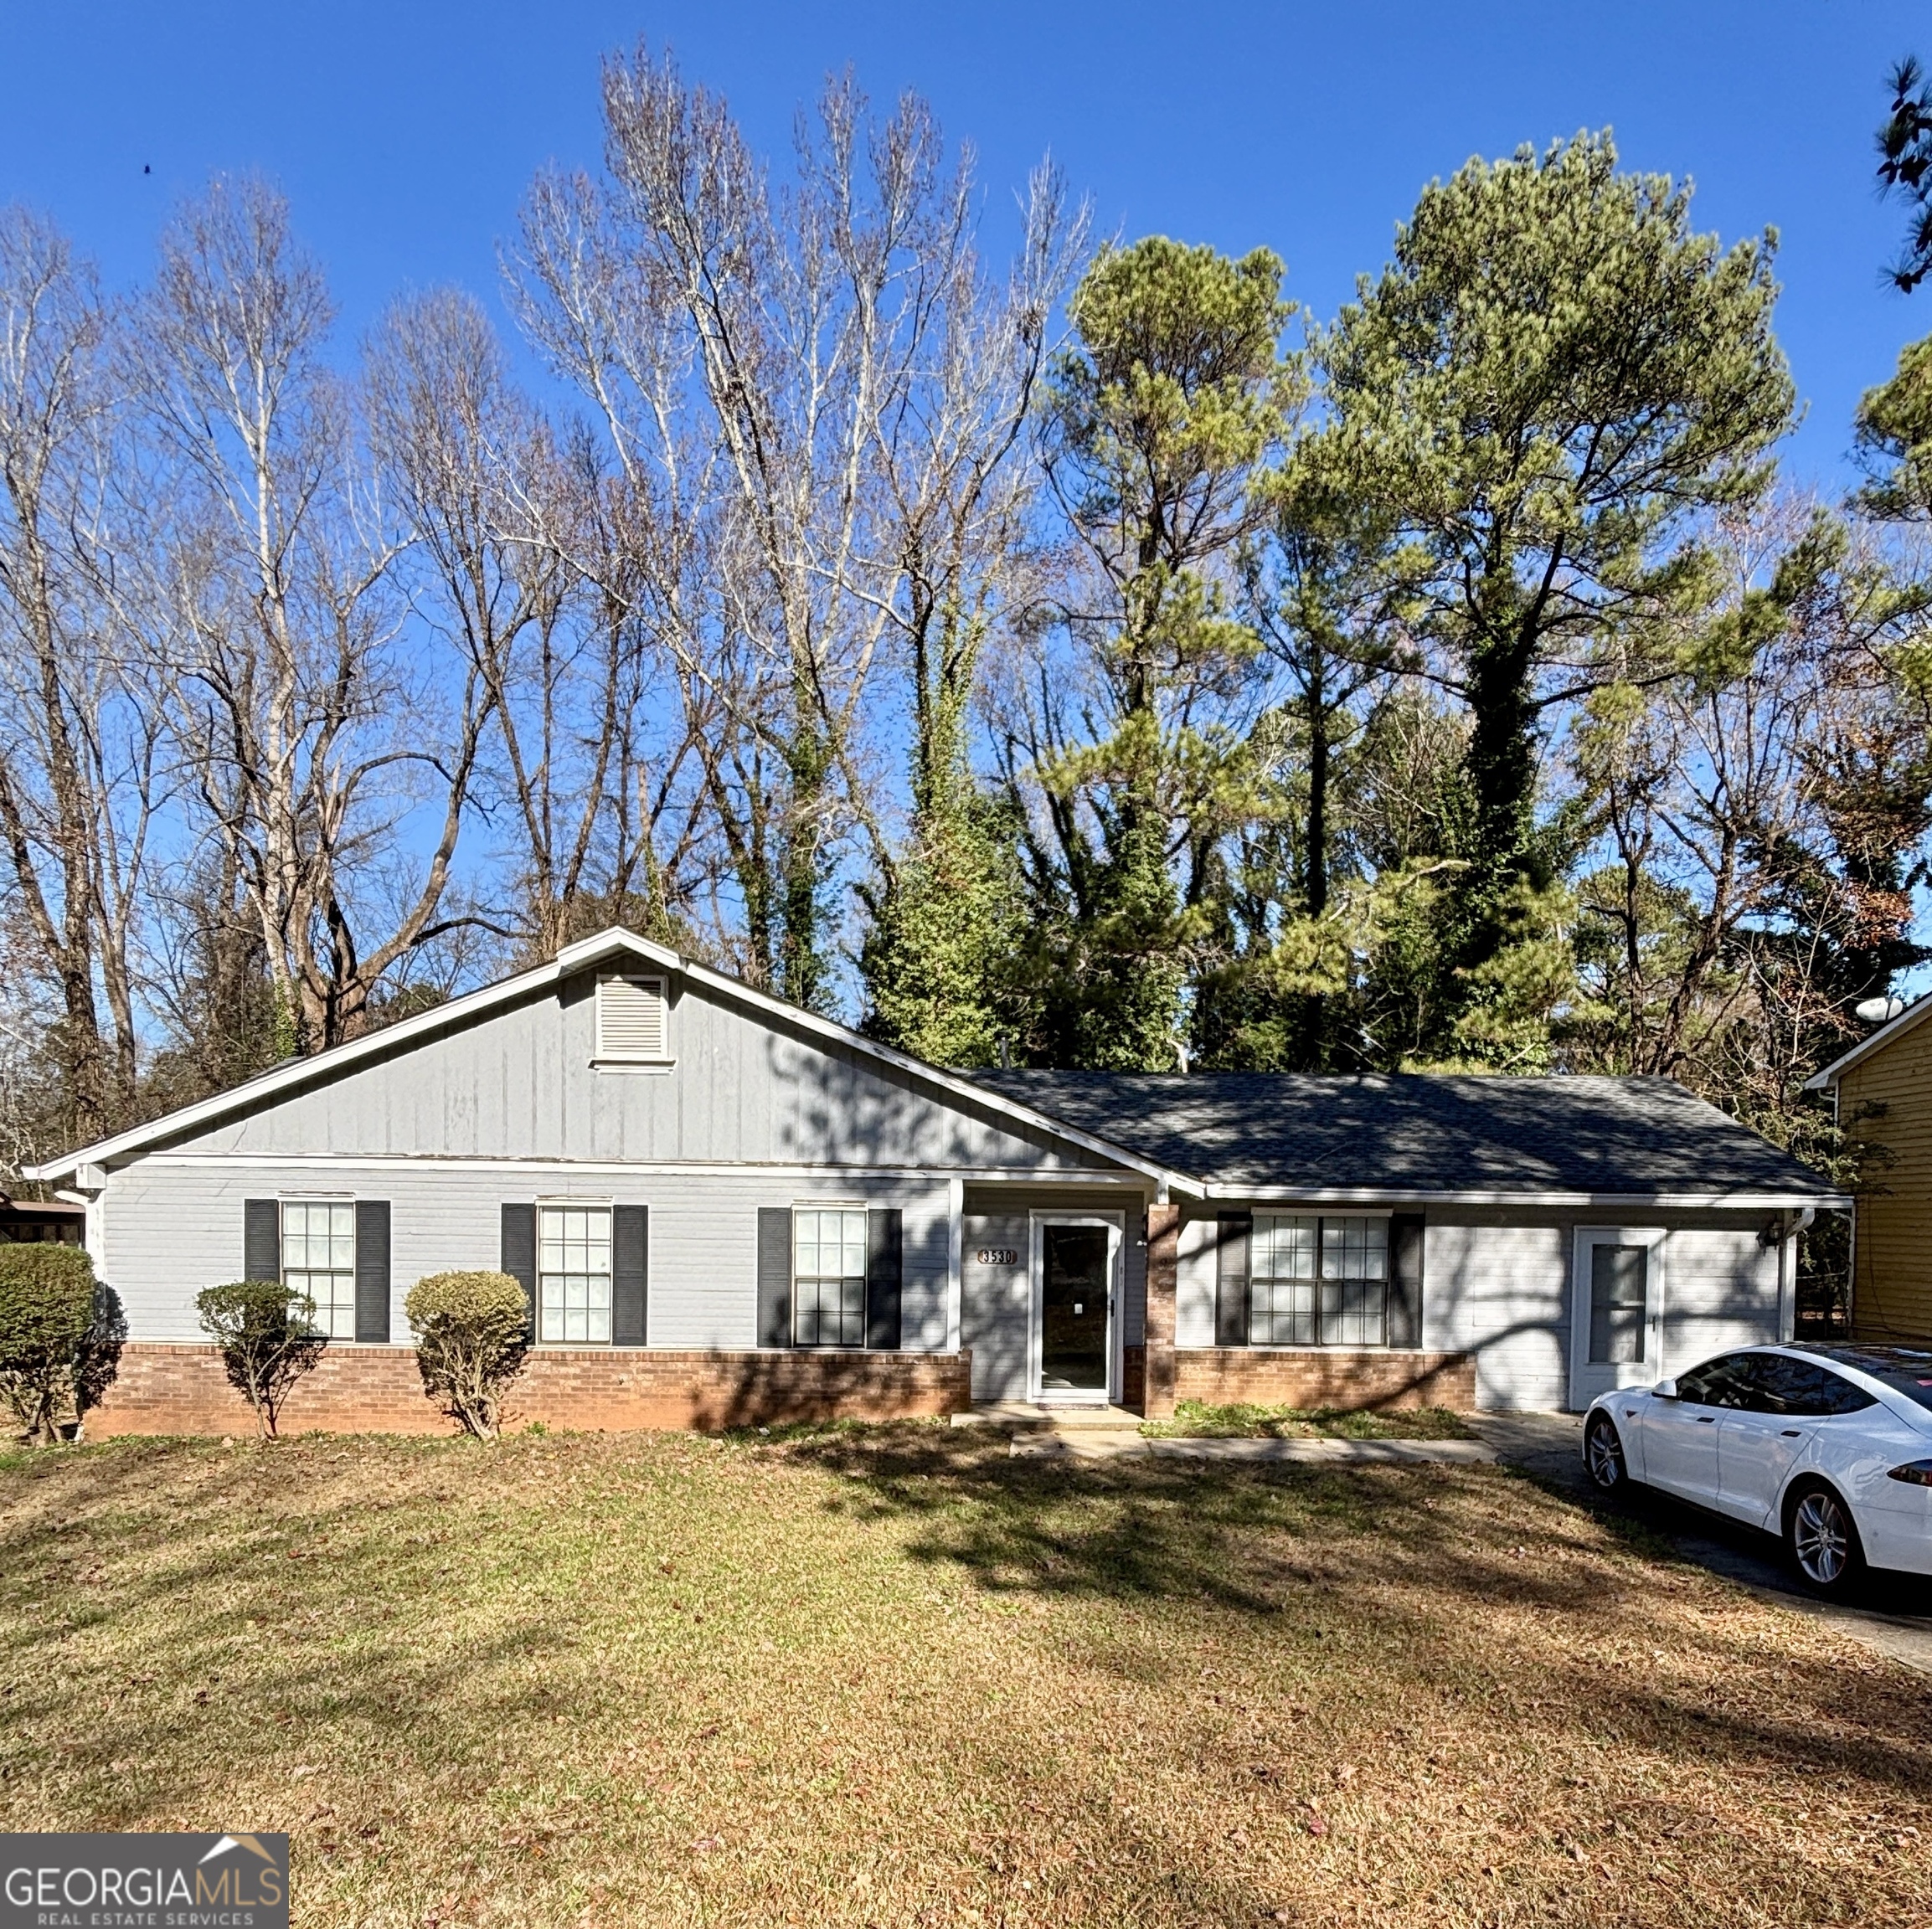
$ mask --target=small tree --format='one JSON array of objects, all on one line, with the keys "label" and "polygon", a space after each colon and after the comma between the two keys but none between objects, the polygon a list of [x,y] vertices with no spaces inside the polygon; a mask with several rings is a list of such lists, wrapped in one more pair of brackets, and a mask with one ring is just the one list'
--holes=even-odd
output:
[{"label": "small tree", "polygon": [[54,1443],[65,1418],[78,1421],[114,1376],[125,1329],[113,1294],[96,1283],[89,1255],[78,1247],[49,1242],[0,1246],[0,1397],[35,1445]]},{"label": "small tree", "polygon": [[417,1355],[426,1395],[473,1437],[492,1438],[499,1432],[503,1394],[523,1366],[528,1344],[529,1303],[518,1280],[500,1271],[447,1271],[422,1278],[406,1296],[405,1313],[416,1337]]},{"label": "small tree", "polygon": [[198,1294],[196,1303],[204,1330],[219,1344],[229,1381],[249,1401],[263,1437],[276,1438],[279,1412],[296,1381],[317,1365],[327,1343],[327,1335],[314,1325],[314,1302],[277,1281],[246,1280],[209,1288]]}]

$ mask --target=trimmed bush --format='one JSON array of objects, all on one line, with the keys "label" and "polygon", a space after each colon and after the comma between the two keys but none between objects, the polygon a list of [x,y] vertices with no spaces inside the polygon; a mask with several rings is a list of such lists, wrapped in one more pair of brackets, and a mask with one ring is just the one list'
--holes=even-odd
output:
[{"label": "trimmed bush", "polygon": [[80,1247],[49,1242],[0,1245],[0,1398],[36,1445],[56,1441],[64,1423],[78,1422],[99,1400],[115,1375],[126,1327],[112,1291],[95,1280],[90,1256]]},{"label": "trimmed bush", "polygon": [[228,1379],[250,1404],[262,1436],[276,1438],[280,1412],[294,1384],[318,1362],[327,1344],[327,1335],[315,1325],[313,1301],[276,1281],[248,1280],[207,1288],[196,1297],[202,1327],[219,1346]]},{"label": "trimmed bush", "polygon": [[473,1437],[493,1438],[500,1429],[503,1395],[523,1367],[528,1349],[528,1303],[521,1284],[512,1276],[496,1271],[448,1271],[421,1278],[406,1297],[405,1313],[416,1338],[417,1357],[426,1396]]}]

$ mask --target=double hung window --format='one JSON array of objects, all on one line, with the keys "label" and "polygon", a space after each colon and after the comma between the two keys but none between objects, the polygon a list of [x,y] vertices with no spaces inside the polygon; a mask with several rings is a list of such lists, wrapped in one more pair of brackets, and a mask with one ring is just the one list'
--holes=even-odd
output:
[{"label": "double hung window", "polygon": [[1325,1217],[1257,1214],[1252,1223],[1249,1281],[1249,1344],[1265,1346],[1328,1345],[1363,1347],[1386,1345],[1388,1265],[1388,1220],[1378,1217]]},{"label": "double hung window", "polygon": [[865,1298],[868,1247],[868,1215],[864,1208],[800,1206],[793,1210],[793,1272],[794,1344],[799,1346],[863,1346],[865,1342]]},{"label": "double hung window", "polygon": [[548,1344],[585,1343],[610,1345],[612,1336],[611,1209],[607,1206],[540,1205],[538,1211],[539,1342]]},{"label": "double hung window", "polygon": [[281,1246],[282,1283],[289,1290],[303,1294],[312,1303],[314,1324],[332,1340],[352,1340],[356,1337],[355,1249],[355,1207],[353,1201],[284,1200],[281,1207]]}]

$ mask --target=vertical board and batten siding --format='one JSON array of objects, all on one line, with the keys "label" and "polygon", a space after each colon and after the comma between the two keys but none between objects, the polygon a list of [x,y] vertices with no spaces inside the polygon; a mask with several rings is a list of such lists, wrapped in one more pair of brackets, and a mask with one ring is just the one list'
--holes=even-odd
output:
[{"label": "vertical board and batten siding", "polygon": [[[755,1346],[757,1211],[821,1197],[899,1208],[903,1216],[902,1346],[908,1350],[944,1350],[948,1331],[950,1189],[945,1179],[854,1181],[832,1172],[804,1176],[750,1171],[715,1176],[633,1171],[586,1176],[566,1167],[498,1171],[425,1166],[331,1166],[327,1180],[332,1192],[388,1201],[393,1340],[409,1339],[402,1304],[410,1286],[424,1274],[449,1268],[499,1266],[502,1203],[568,1196],[648,1206],[648,1341],[653,1347],[747,1349]],[[233,1165],[148,1160],[110,1175],[100,1271],[121,1294],[133,1337],[145,1340],[201,1340],[193,1299],[202,1287],[243,1276],[245,1201],[317,1189],[317,1173],[298,1162]]]},{"label": "vertical board and batten siding", "polygon": [[500,1158],[889,1166],[954,1170],[1086,1168],[1102,1162],[1052,1136],[918,1088],[913,1076],[686,986],[673,995],[667,1037],[674,1062],[667,1069],[596,1067],[595,976],[589,974],[437,1036],[173,1143],[175,1148],[229,1153]]},{"label": "vertical board and batten siding", "polygon": [[[976,1185],[969,1182],[964,1191],[960,1345],[972,1353],[972,1396],[976,1402],[1025,1399],[1032,1313],[1031,1215],[1034,1212],[1119,1212],[1124,1217],[1122,1345],[1135,1346],[1143,1343],[1146,1283],[1146,1192],[1137,1186],[1079,1188],[1050,1186]],[[976,1254],[987,1249],[1012,1249],[1020,1255],[1018,1264],[996,1267],[981,1263]]]},{"label": "vertical board and batten siding", "polygon": [[1932,1338],[1932,1022],[1919,1021],[1899,1032],[1843,1075],[1837,1092],[1838,1120],[1860,1148],[1865,1177],[1857,1200],[1852,1304],[1853,1332],[1860,1338],[1878,1341]]}]

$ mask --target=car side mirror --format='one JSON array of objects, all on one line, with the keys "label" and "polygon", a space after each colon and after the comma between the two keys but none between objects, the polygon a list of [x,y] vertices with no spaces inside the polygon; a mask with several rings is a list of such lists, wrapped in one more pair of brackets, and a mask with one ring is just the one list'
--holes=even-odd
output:
[{"label": "car side mirror", "polygon": [[1675,1402],[1680,1397],[1675,1379],[1666,1379],[1656,1384],[1651,1389],[1652,1397]]}]

